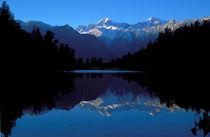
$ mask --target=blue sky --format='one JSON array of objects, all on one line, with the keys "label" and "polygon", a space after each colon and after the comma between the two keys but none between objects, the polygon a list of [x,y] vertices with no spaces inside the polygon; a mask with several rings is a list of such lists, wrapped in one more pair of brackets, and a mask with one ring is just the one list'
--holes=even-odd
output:
[{"label": "blue sky", "polygon": [[97,23],[100,19],[108,17],[113,21],[120,22],[126,22],[132,24],[145,20],[152,16],[167,20],[171,19],[175,19],[179,21],[187,19],[200,18],[204,16],[210,16],[210,0],[6,0],[15,16],[15,18],[25,21],[31,20],[42,21],[52,25],[63,25],[68,24],[75,28],[79,25],[87,25],[91,23]]}]

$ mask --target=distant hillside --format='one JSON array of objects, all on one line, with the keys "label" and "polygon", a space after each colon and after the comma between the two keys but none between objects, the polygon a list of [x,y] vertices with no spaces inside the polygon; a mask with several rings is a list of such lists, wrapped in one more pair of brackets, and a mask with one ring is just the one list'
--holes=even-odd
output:
[{"label": "distant hillside", "polygon": [[103,41],[92,35],[85,34],[81,34],[76,31],[71,27],[69,25],[59,26],[53,26],[46,24],[42,22],[33,21],[25,22],[19,21],[20,24],[23,29],[29,32],[31,32],[33,28],[33,26],[39,27],[43,35],[47,30],[50,30],[54,32],[57,39],[59,39],[60,42],[69,44],[71,48],[75,49],[75,56],[76,58],[83,57],[84,59],[92,57],[103,57],[104,60],[107,61],[111,60],[114,56]]},{"label": "distant hillside", "polygon": [[134,53],[141,49],[141,48],[145,48],[149,42],[150,41],[154,41],[158,36],[159,32],[163,32],[166,28],[170,28],[171,30],[175,30],[180,27],[185,25],[188,24],[194,23],[196,21],[210,20],[210,17],[205,17],[201,19],[197,19],[181,21],[177,21],[173,20],[167,21],[159,19],[155,17],[151,17],[145,21],[142,21],[135,24],[131,24],[111,21],[109,18],[103,19],[102,19],[96,24],[91,24],[87,26],[80,26],[76,29],[79,33],[84,34],[91,34],[105,41],[107,44],[110,50],[118,57],[120,57],[129,52]]},{"label": "distant hillside", "polygon": [[134,53],[141,49],[146,47],[149,41],[153,41],[158,38],[158,34],[168,28],[175,30],[187,24],[193,23],[197,21],[201,22],[205,20],[210,20],[210,17],[206,17],[201,19],[187,20],[179,22],[174,20],[166,21],[153,17],[151,17],[145,21],[139,22],[135,24],[131,25],[127,23],[113,22],[108,18],[102,19],[96,24],[91,24],[87,26],[80,26],[74,30],[73,28],[68,25],[60,26],[52,26],[42,22],[34,21],[25,22],[19,21],[22,28],[30,32],[32,31],[33,26],[39,26],[42,33],[45,33],[48,29],[54,31],[55,35],[60,41],[64,43],[68,43],[71,47],[75,49],[75,54],[78,59],[78,57],[89,58],[93,56],[96,57],[102,57],[105,61],[109,61],[113,58],[121,57],[129,52]]}]

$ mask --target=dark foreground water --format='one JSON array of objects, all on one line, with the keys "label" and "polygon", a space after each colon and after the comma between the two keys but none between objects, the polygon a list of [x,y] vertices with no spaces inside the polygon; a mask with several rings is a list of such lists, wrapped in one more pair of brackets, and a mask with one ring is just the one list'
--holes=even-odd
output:
[{"label": "dark foreground water", "polygon": [[[192,109],[183,108],[176,104],[168,105],[164,102],[160,101],[160,98],[155,94],[150,92],[148,86],[142,86],[135,81],[126,79],[123,75],[116,74],[116,71],[107,71],[104,73],[100,73],[100,71],[92,71],[87,73],[84,71],[75,71],[75,73],[81,73],[74,80],[74,89],[69,93],[64,92],[58,94],[59,98],[54,100],[53,107],[45,106],[41,106],[41,110],[37,111],[32,107],[30,106],[23,110],[23,115],[15,120],[16,124],[11,131],[11,137],[141,137],[193,137],[196,135],[200,137],[205,135],[210,136],[208,133],[209,127],[209,114],[203,110],[197,112]],[[207,123],[201,126],[202,120]],[[132,73],[124,71],[119,73]],[[136,74],[141,72],[135,72]]]}]

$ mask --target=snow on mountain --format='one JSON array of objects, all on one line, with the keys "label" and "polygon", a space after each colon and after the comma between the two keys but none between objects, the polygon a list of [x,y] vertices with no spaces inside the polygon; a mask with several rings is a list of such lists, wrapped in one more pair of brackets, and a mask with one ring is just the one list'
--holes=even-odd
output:
[{"label": "snow on mountain", "polygon": [[84,34],[91,34],[97,36],[95,37],[99,37],[108,38],[110,40],[111,40],[117,37],[122,33],[124,32],[124,30],[130,26],[129,24],[125,23],[112,22],[109,18],[105,18],[107,19],[102,19],[96,24],[91,24],[87,26],[80,26],[76,29],[79,33]]},{"label": "snow on mountain", "polygon": [[154,25],[163,25],[167,23],[169,21],[162,20],[155,17],[150,17],[152,18],[147,19],[147,23],[148,22]]},{"label": "snow on mountain", "polygon": [[146,21],[142,21],[132,25],[125,23],[114,22],[109,19],[110,18],[102,19],[96,24],[91,24],[87,26],[80,26],[75,30],[82,34],[91,34],[106,40],[112,40],[117,38],[121,38],[131,40],[137,38],[141,38],[150,35],[157,35],[160,31],[164,31],[165,28],[170,28],[173,30],[186,24],[189,24],[194,22],[197,21],[209,20],[209,17],[203,18],[199,20],[199,19],[190,20],[180,21],[171,20],[169,21],[162,20],[158,18],[154,17],[150,17],[152,18],[148,18]]},{"label": "snow on mountain", "polygon": [[182,26],[193,23],[196,21],[200,21],[201,22],[205,20],[210,20],[210,17],[205,17],[201,19],[186,20],[182,21],[168,20],[170,21],[162,20],[160,19],[155,17],[151,17],[144,21],[142,21],[132,25],[127,23],[114,22],[109,19],[110,18],[102,19],[96,24],[91,24],[87,26],[80,26],[75,30],[77,31],[81,34],[90,34],[95,36],[104,41],[107,45],[111,51],[111,52],[115,54],[116,57],[120,57],[128,53],[129,52],[134,53],[141,49],[146,47],[149,41],[154,41],[158,36],[159,32],[163,31],[167,28],[174,30]]},{"label": "snow on mountain", "polygon": [[146,20],[148,21],[138,22],[137,24],[131,25],[124,23],[114,22],[109,19],[110,18],[102,19],[96,24],[91,24],[87,26],[80,26],[76,29],[79,33],[84,34],[91,34],[96,36],[97,37],[103,37],[101,38],[112,40],[118,37],[120,37],[125,35],[127,36],[131,34],[124,34],[127,33],[136,33],[136,36],[140,36],[145,35],[147,34],[145,28],[161,25],[165,25],[168,21],[161,20],[157,18],[153,17],[150,18]]},{"label": "snow on mountain", "polygon": [[41,22],[37,21],[33,21],[23,22],[19,20],[18,21],[23,29],[31,33],[33,26],[39,27],[42,34],[45,34],[46,30],[51,30],[55,33],[55,37],[61,41],[61,42],[69,44],[73,48],[75,49],[75,53],[76,57],[89,58],[93,56],[97,57],[101,57],[107,61],[109,61],[113,58],[121,57],[129,52],[134,53],[141,49],[146,47],[149,41],[154,41],[158,36],[159,32],[164,31],[166,27],[174,30],[184,25],[194,23],[196,20],[201,22],[205,20],[210,20],[210,17],[205,17],[201,19],[198,19],[179,21],[172,20],[168,21],[162,20],[155,17],[152,17],[144,21],[139,22],[135,24],[131,24],[111,21],[109,18],[102,19],[96,24],[91,24],[87,26],[80,26],[75,30],[68,25],[60,26],[52,26],[48,24]]}]

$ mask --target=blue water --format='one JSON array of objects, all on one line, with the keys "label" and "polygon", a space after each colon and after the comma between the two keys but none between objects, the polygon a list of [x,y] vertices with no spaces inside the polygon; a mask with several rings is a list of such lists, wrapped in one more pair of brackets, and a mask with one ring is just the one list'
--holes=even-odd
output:
[{"label": "blue water", "polygon": [[86,109],[82,110],[76,107],[70,111],[58,110],[54,110],[49,112],[42,115],[25,115],[22,119],[18,119],[16,128],[13,131],[13,137],[69,137],[69,136],[76,137],[119,137],[137,137],[141,136],[148,137],[185,137],[193,137],[193,136],[190,130],[194,122],[194,113],[187,113],[184,111],[179,111],[175,113],[163,112],[156,116],[152,116],[145,112],[140,112],[134,109],[126,111],[121,111],[116,113],[109,117],[102,116],[101,114],[95,111],[91,111]]},{"label": "blue water", "polygon": [[[24,115],[16,121],[16,125],[12,131],[11,137],[141,137],[195,137],[191,131],[194,126],[195,120],[199,119],[198,114],[191,110],[186,110],[175,104],[168,108],[165,103],[161,103],[158,97],[148,92],[148,88],[140,86],[139,84],[133,81],[128,81],[121,77],[114,76],[110,74],[105,74],[101,77],[90,77],[86,75],[75,79],[75,84],[74,91],[68,94],[61,95],[59,100],[56,101],[54,109],[48,109],[44,107],[40,113],[36,113],[30,108],[24,110]],[[75,71],[75,73],[80,73],[84,72],[87,73],[98,72],[97,70],[92,71],[80,70]],[[202,130],[197,130],[197,136],[199,137],[203,136]],[[112,71],[103,70],[99,72],[109,73],[116,72]],[[117,72],[129,72],[131,71],[115,71]],[[209,133],[206,137],[210,137]]]},{"label": "blue water", "polygon": [[142,71],[136,71],[122,70],[74,70],[69,72],[78,73],[139,73]]}]

